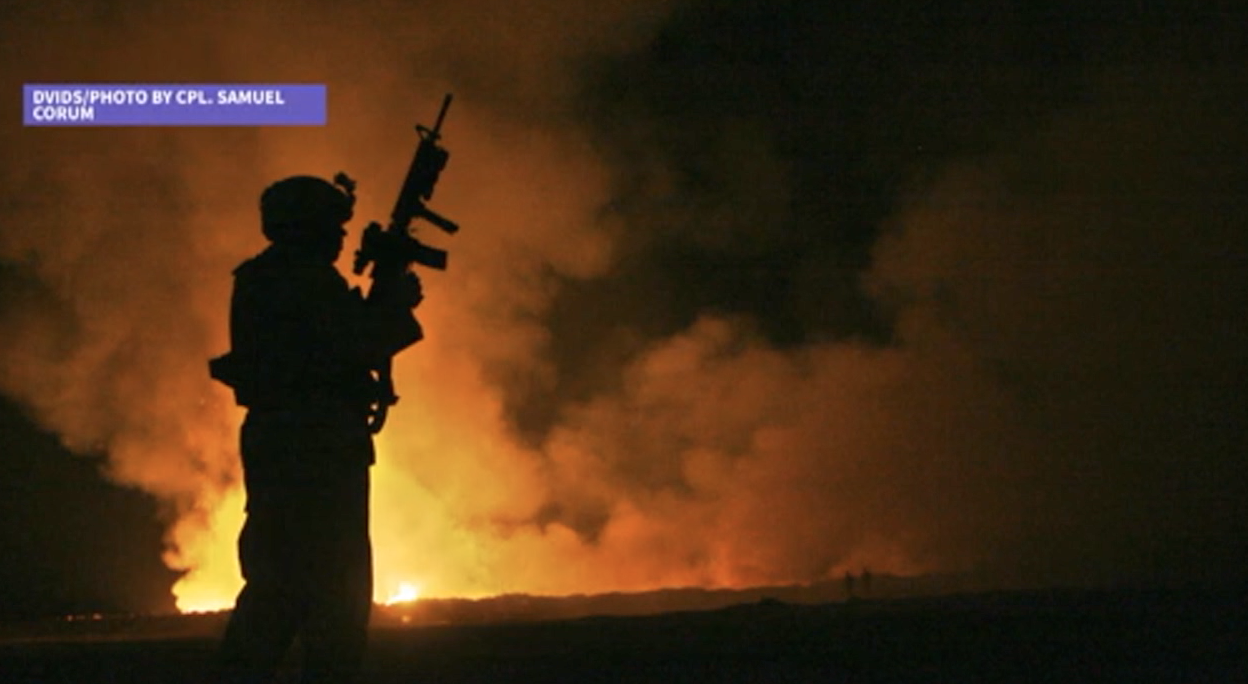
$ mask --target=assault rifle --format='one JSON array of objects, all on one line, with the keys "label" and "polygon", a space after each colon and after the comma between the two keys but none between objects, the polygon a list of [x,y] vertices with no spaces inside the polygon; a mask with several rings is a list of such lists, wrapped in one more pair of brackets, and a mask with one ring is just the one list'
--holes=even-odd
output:
[{"label": "assault rifle", "polygon": [[[446,94],[434,126],[429,128],[419,124],[416,127],[420,140],[395,204],[388,225],[384,228],[377,222],[370,223],[363,232],[360,247],[355,254],[353,273],[361,276],[371,263],[370,277],[372,282],[368,295],[368,301],[382,301],[399,295],[394,290],[416,276],[409,269],[413,263],[443,271],[447,265],[447,252],[419,242],[412,233],[414,220],[423,219],[450,234],[458,232],[458,225],[430,209],[426,204],[432,197],[440,173],[445,167],[450,154],[439,144],[441,136],[440,130],[452,99],[451,94]],[[389,407],[397,403],[398,397],[394,393],[391,363],[388,359],[379,367],[374,369],[378,382],[378,395],[370,410],[369,427],[374,434],[383,428]],[[334,183],[352,183],[344,174],[339,174]]]}]

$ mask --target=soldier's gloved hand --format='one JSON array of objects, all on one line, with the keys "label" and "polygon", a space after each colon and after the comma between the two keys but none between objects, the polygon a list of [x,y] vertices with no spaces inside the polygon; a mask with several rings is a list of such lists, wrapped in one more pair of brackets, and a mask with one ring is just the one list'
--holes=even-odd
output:
[{"label": "soldier's gloved hand", "polygon": [[415,273],[408,271],[405,276],[399,288],[399,299],[409,308],[414,308],[420,304],[423,300],[423,291],[421,283],[418,277]]}]

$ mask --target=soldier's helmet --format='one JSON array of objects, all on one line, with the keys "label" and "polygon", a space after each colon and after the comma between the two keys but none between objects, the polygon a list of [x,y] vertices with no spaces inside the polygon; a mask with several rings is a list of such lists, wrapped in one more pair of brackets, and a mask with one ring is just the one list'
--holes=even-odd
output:
[{"label": "soldier's helmet", "polygon": [[265,189],[260,198],[260,210],[264,234],[272,241],[290,235],[290,230],[299,231],[312,226],[330,224],[340,226],[352,217],[355,198],[350,186],[342,188],[320,178],[311,176],[293,176],[276,182]]}]

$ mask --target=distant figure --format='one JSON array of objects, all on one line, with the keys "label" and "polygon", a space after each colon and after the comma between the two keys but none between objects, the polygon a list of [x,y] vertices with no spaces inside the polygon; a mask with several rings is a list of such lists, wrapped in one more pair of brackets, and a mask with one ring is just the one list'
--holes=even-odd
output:
[{"label": "distant figure", "polygon": [[846,600],[850,599],[854,597],[854,576],[851,572],[847,570],[844,577]]},{"label": "distant figure", "polygon": [[871,592],[871,574],[868,568],[863,568],[861,579],[862,591],[864,596],[869,596]]},{"label": "distant figure", "polygon": [[365,650],[372,595],[371,547],[368,532],[369,468],[375,460],[369,414],[381,391],[371,370],[422,337],[412,310],[422,298],[414,276],[390,289],[392,301],[364,301],[335,269],[355,201],[349,185],[341,188],[319,178],[300,176],[279,181],[265,190],[259,203],[264,234],[272,244],[236,269],[230,316],[231,352],[209,364],[213,377],[233,388],[237,402],[249,410],[241,429],[240,449],[247,500],[247,518],[238,543],[244,584],[221,643],[215,675],[220,682],[269,682],[297,636],[303,644],[302,682],[350,682],[358,675]]}]

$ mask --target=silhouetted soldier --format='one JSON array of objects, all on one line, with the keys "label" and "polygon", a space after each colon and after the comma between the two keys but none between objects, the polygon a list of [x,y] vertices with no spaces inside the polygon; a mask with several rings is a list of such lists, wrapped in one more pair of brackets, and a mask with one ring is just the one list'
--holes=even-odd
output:
[{"label": "silhouetted soldier", "polygon": [[236,269],[230,317],[231,353],[211,362],[212,376],[233,387],[238,403],[248,408],[240,439],[248,517],[238,542],[244,584],[220,647],[218,676],[225,682],[268,682],[296,637],[301,639],[304,654],[302,682],[351,682],[362,664],[372,595],[371,547],[368,532],[369,469],[375,458],[368,416],[379,390],[371,371],[422,336],[411,310],[422,298],[414,276],[391,288],[391,301],[363,301],[335,269],[354,204],[354,194],[318,178],[299,176],[279,181],[265,190],[260,200],[263,231],[271,246]]}]

